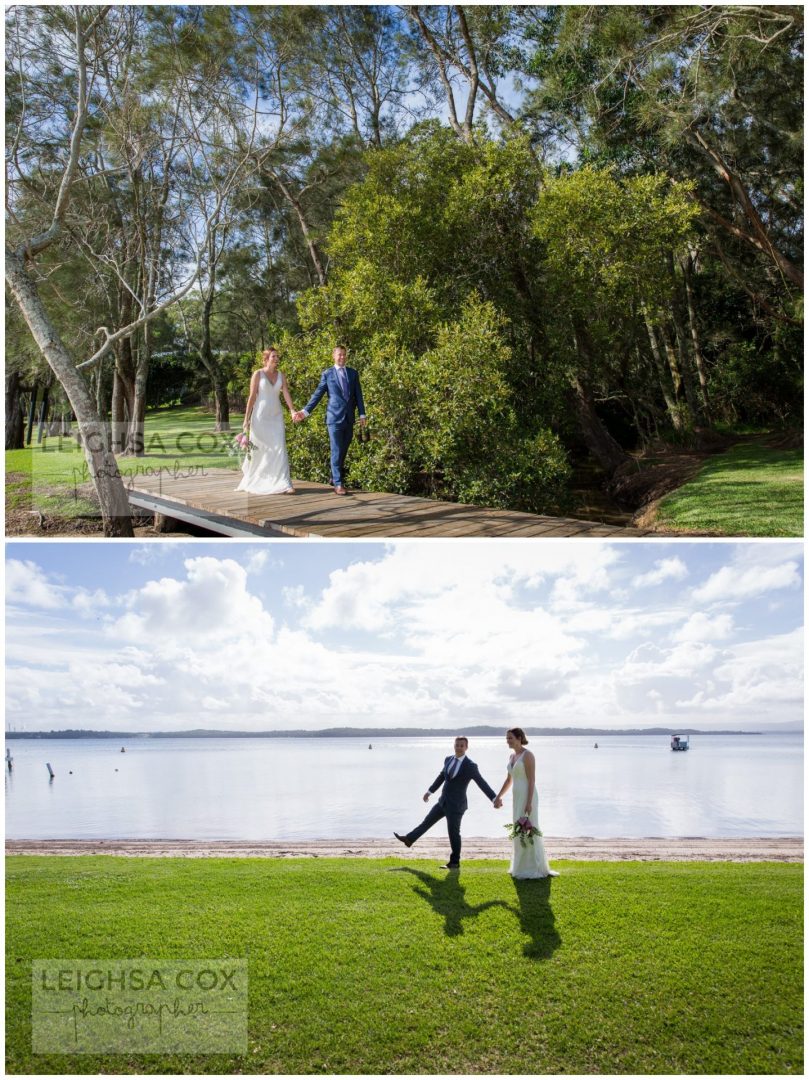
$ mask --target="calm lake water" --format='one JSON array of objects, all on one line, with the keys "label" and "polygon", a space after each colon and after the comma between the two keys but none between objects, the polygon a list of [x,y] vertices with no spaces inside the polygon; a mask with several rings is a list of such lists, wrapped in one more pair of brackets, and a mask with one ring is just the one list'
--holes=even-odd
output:
[{"label": "calm lake water", "polygon": [[[440,771],[444,756],[452,751],[451,738],[374,738],[368,750],[368,739],[153,739],[142,737],[120,741],[111,740],[10,740],[14,771],[6,774],[6,834],[11,839],[86,838],[156,838],[274,840],[385,837],[416,825],[427,811],[420,797]],[[530,744],[537,755],[541,827],[548,836],[639,837],[774,837],[803,835],[803,736],[700,736],[692,736],[689,753],[671,753],[667,736],[537,737]],[[495,812],[475,785],[470,785],[465,836],[502,837],[507,808]],[[473,738],[469,753],[495,791],[504,778],[508,752],[501,737]],[[49,783],[46,762],[52,765],[57,777]]]}]

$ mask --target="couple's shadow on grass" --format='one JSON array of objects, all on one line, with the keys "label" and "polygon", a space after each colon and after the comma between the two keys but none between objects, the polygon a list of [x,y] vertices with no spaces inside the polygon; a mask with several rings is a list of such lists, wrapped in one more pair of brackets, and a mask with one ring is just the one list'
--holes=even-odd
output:
[{"label": "couple's shadow on grass", "polygon": [[450,872],[441,878],[410,867],[399,867],[396,872],[411,874],[421,883],[413,889],[415,893],[427,901],[436,913],[443,917],[445,934],[451,938],[464,933],[464,922],[475,918],[488,909],[500,907],[517,915],[522,931],[530,938],[523,951],[525,956],[534,959],[548,959],[561,943],[550,902],[551,879],[522,880],[510,879],[516,893],[517,905],[501,900],[490,900],[477,905],[469,904],[459,872]]}]

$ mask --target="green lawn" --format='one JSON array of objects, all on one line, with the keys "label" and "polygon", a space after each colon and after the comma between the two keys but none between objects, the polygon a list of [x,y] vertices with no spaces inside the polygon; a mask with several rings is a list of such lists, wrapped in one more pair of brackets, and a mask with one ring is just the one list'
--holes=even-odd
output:
[{"label": "green lawn", "polygon": [[724,535],[749,536],[803,536],[803,450],[778,450],[756,445],[739,445],[707,462],[693,479],[661,500],[656,516],[656,524],[672,530],[709,531]]},{"label": "green lawn", "polygon": [[[7,859],[7,1050],[9,1072],[220,1073],[802,1073],[802,866],[780,864],[559,862],[560,878],[550,882],[512,882],[502,862],[468,862],[460,875],[447,875],[430,862],[360,859],[203,859],[15,856]],[[249,968],[249,1049],[245,1056],[33,1056],[30,1042],[31,962],[34,958],[248,958]]]},{"label": "green lawn", "polygon": [[[241,428],[242,414],[231,414],[232,434],[215,434],[213,415],[198,407],[153,410],[147,414],[145,426],[145,457],[118,457],[118,465],[123,476],[149,475],[160,469],[170,472],[220,468],[238,469],[238,459],[226,453],[235,433]],[[6,475],[16,478],[7,483],[7,506],[23,508],[31,507],[68,517],[75,517],[98,512],[84,494],[89,480],[83,452],[74,439],[67,437],[48,437],[42,445],[6,453]]]}]

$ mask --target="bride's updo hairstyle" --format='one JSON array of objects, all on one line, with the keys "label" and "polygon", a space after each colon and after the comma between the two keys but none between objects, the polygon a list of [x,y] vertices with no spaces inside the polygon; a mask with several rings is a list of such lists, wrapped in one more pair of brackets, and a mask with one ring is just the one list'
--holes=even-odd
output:
[{"label": "bride's updo hairstyle", "polygon": [[516,727],[508,730],[507,734],[511,734],[520,744],[524,746],[528,744],[528,739],[523,729]]}]

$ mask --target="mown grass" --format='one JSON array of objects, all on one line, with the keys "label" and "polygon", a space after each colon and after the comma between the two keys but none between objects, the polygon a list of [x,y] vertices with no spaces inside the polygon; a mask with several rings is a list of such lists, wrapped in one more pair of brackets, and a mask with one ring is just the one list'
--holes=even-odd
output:
[{"label": "mown grass", "polygon": [[[146,454],[142,457],[118,457],[118,465],[123,478],[154,475],[160,470],[168,475],[223,468],[237,470],[239,461],[226,452],[242,422],[242,414],[231,414],[232,433],[214,433],[214,416],[198,407],[151,410],[146,417],[144,443]],[[40,445],[6,453],[6,475],[18,477],[11,491],[7,488],[7,507],[34,508],[68,517],[79,517],[98,511],[88,496],[89,475],[82,450],[74,438],[67,436],[50,436]]]},{"label": "mown grass", "polygon": [[734,536],[803,536],[803,451],[798,449],[780,450],[754,445],[739,445],[707,462],[693,479],[661,500],[654,521],[668,530],[705,531]]},{"label": "mown grass", "polygon": [[[512,882],[499,862],[468,862],[460,875],[446,875],[432,863],[355,859],[202,859],[20,856],[7,858],[7,1065],[12,1073],[730,1073],[802,1073],[802,865],[706,863],[557,863],[562,875],[552,882]],[[31,1053],[31,961],[35,958],[247,958],[249,966],[249,1043],[246,1055],[36,1056]]]}]

